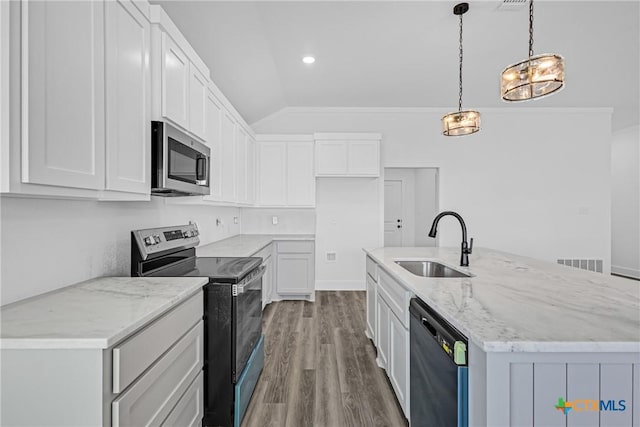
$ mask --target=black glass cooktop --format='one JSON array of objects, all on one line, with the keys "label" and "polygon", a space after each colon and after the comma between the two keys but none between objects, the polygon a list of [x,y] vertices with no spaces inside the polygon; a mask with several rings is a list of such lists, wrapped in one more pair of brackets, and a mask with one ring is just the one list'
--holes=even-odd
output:
[{"label": "black glass cooktop", "polygon": [[225,283],[236,283],[240,281],[251,271],[260,266],[262,259],[258,257],[197,257],[195,260],[195,265],[193,269],[185,273],[183,276],[198,277],[196,276],[209,277],[212,282]]}]

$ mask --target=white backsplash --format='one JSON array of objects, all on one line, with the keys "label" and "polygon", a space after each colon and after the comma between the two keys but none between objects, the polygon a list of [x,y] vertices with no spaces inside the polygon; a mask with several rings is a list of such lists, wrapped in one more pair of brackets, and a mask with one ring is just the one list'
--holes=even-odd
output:
[{"label": "white backsplash", "polygon": [[[243,234],[315,234],[316,230],[316,216],[315,209],[265,209],[245,208],[241,210],[241,221],[242,225],[241,229]],[[277,225],[273,224],[273,217],[277,217]]]},{"label": "white backsplash", "polygon": [[[240,217],[239,208],[166,204],[164,199],[155,197],[149,202],[107,202],[0,197],[0,207],[2,222],[0,226],[0,305],[60,288],[78,282],[101,276],[130,276],[130,230],[184,224],[191,220],[197,222],[201,233],[201,244],[208,244],[240,233],[240,221],[234,225],[234,217]],[[216,219],[220,219],[221,224],[216,226]]]}]

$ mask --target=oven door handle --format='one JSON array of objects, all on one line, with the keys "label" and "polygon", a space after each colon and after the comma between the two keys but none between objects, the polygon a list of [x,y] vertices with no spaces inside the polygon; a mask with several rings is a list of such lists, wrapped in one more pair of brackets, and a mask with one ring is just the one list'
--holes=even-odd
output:
[{"label": "oven door handle", "polygon": [[244,293],[251,288],[251,285],[260,279],[261,279],[265,272],[266,268],[265,266],[261,266],[255,270],[257,271],[252,274],[249,278],[244,280],[240,283],[234,286],[236,290],[235,294],[239,295]]}]

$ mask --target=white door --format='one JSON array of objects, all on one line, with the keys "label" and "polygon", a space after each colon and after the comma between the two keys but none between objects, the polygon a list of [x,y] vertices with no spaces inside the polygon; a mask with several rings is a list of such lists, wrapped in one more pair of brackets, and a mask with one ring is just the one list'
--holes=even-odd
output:
[{"label": "white door", "polygon": [[258,145],[258,195],[259,205],[266,206],[282,206],[286,205],[286,180],[287,146],[285,142],[260,142]]},{"label": "white door", "polygon": [[247,171],[248,149],[248,134],[243,128],[238,125],[237,127],[236,144],[236,200],[240,203],[248,203],[247,180]]},{"label": "white door", "polygon": [[207,98],[208,90],[208,82],[206,76],[199,71],[193,63],[190,63],[189,98],[189,131],[203,139],[207,138],[205,121],[206,121]]},{"label": "white door", "polygon": [[375,301],[376,307],[376,318],[377,350],[378,350],[377,357],[377,361],[379,366],[386,370],[388,369],[390,346],[390,320],[389,316],[392,315],[389,308],[386,303],[379,294]]},{"label": "white door", "polygon": [[402,246],[402,223],[403,219],[402,212],[402,204],[403,194],[402,181],[398,180],[385,180],[384,189],[384,247],[398,247]]},{"label": "white door", "polygon": [[43,2],[22,2],[22,42],[23,84],[22,100],[25,113],[22,125],[22,182],[90,189],[105,189],[105,119],[104,76],[104,4],[100,2]]},{"label": "white door", "polygon": [[150,23],[130,0],[105,2],[106,47],[106,60],[105,64],[106,82],[106,189],[113,190],[149,194],[150,190],[150,139],[151,95],[149,58],[150,46]]}]

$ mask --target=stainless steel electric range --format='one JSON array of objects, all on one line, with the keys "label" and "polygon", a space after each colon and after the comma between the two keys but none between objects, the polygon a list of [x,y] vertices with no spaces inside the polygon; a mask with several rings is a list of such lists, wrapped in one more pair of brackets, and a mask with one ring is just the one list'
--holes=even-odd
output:
[{"label": "stainless steel electric range", "polygon": [[264,340],[262,334],[262,278],[264,271],[261,258],[255,257],[244,258],[196,257],[195,248],[199,243],[199,234],[196,224],[184,225],[131,231],[131,275],[147,277],[175,277],[192,276],[209,277],[209,282],[204,287],[204,327],[205,331],[204,356],[204,415],[203,426],[239,426],[241,422],[264,364]]}]

